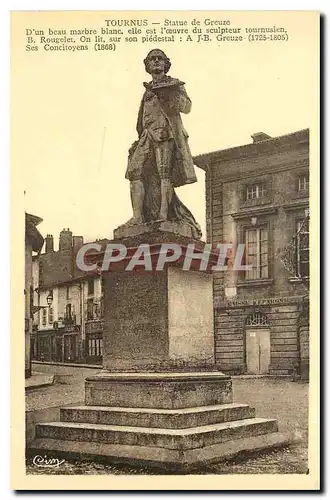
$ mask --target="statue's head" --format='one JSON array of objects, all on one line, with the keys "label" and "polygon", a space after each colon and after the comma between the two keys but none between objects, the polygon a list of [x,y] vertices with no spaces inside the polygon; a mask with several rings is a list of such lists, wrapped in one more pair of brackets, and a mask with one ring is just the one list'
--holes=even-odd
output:
[{"label": "statue's head", "polygon": [[145,68],[146,72],[151,74],[164,72],[166,74],[169,70],[171,66],[170,60],[162,50],[158,49],[154,49],[149,52],[144,60]]}]

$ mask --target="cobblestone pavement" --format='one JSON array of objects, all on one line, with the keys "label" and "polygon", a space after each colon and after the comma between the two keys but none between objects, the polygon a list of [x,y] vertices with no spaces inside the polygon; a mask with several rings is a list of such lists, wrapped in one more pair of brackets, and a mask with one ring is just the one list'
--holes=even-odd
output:
[{"label": "cobblestone pavement", "polygon": [[54,375],[51,374],[34,371],[30,377],[25,379],[25,389],[27,390],[39,388],[39,387],[52,385],[54,380]]},{"label": "cobblestone pavement", "polygon": [[[216,464],[210,465],[193,474],[270,474],[307,474],[307,449],[299,446],[294,447],[286,448],[257,456],[234,461],[226,461]],[[87,475],[106,474],[125,475],[129,474],[140,475],[161,475],[168,474],[168,472],[159,470],[152,470],[147,467],[135,467],[122,465],[122,466],[85,460],[80,461],[68,460],[57,468],[39,468],[32,463],[32,457],[27,460],[26,470],[27,474],[40,475]]]},{"label": "cobblestone pavement", "polygon": [[79,403],[84,401],[85,395],[84,381],[86,377],[93,375],[102,370],[100,369],[78,368],[62,366],[38,365],[38,371],[43,371],[55,374],[55,382],[52,386],[33,389],[25,394],[26,411],[37,410],[49,407]]},{"label": "cobblestone pavement", "polygon": [[[233,378],[233,385],[234,401],[247,403],[256,408],[257,416],[274,418],[278,419],[280,431],[289,431],[300,440],[299,444],[256,456],[245,457],[244,460],[228,461],[209,466],[198,472],[202,474],[212,474],[295,473],[306,474],[308,466],[307,461],[308,411],[308,384],[282,379],[275,379],[261,378],[255,379]],[[80,402],[84,401],[84,378],[97,371],[89,369],[80,369],[76,371],[71,367],[72,374],[58,378],[61,383],[57,383],[53,386],[37,389],[26,394],[26,400],[27,410],[38,409],[47,407]],[[145,467],[118,466],[108,463],[101,463],[85,460],[81,461],[73,460],[68,460],[58,468],[48,469],[40,469],[32,463],[32,458],[27,458],[26,474],[165,474],[165,471],[152,471]]]}]

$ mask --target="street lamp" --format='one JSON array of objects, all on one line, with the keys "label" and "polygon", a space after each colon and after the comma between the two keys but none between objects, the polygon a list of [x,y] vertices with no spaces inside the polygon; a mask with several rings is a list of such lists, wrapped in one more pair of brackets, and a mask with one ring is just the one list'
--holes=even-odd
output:
[{"label": "street lamp", "polygon": [[49,308],[52,304],[53,300],[53,295],[52,291],[50,291],[46,299],[47,301],[48,306]]}]

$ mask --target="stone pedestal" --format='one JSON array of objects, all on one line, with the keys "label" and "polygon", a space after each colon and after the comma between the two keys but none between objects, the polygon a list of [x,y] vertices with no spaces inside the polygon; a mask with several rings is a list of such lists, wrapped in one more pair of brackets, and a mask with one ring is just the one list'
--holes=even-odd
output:
[{"label": "stone pedestal", "polygon": [[177,267],[169,267],[161,271],[130,272],[122,271],[110,273],[105,276],[105,311],[104,318],[105,330],[103,352],[104,359],[103,368],[111,371],[144,370],[151,371],[164,370],[181,366],[195,367],[209,365],[214,365],[214,341],[212,279],[211,274],[192,271],[184,271]]},{"label": "stone pedestal", "polygon": [[[85,405],[61,409],[60,422],[37,424],[34,448],[59,452],[108,457],[113,461],[140,462],[176,471],[189,471],[208,462],[216,462],[241,453],[270,448],[288,443],[287,437],[279,433],[276,420],[256,418],[254,408],[233,402],[231,377],[217,371],[214,362],[214,341],[212,275],[206,272],[185,271],[172,265],[163,271],[128,272],[123,269],[105,275],[104,347],[102,372],[86,379]],[[154,243],[159,237],[152,232],[145,240]],[[180,236],[172,236],[177,243]]]},{"label": "stone pedestal", "polygon": [[162,233],[167,233],[178,236],[188,238],[192,240],[194,237],[195,230],[185,222],[163,221],[153,221],[155,222],[144,223],[140,224],[132,225],[125,224],[120,226],[114,230],[114,239],[122,239],[140,236],[141,234],[145,235],[151,236],[157,232]]},{"label": "stone pedestal", "polygon": [[175,409],[198,407],[232,402],[232,385],[230,377],[218,372],[190,372],[132,373],[112,373],[104,372],[86,379],[86,389],[85,400],[87,405],[96,406],[152,408]]}]

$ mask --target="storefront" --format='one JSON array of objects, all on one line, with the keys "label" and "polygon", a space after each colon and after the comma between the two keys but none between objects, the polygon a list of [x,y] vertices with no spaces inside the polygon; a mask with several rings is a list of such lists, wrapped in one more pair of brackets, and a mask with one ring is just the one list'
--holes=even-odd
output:
[{"label": "storefront", "polygon": [[90,321],[87,321],[85,325],[86,341],[86,362],[92,364],[102,364],[103,346],[103,322],[100,320],[94,320]]},{"label": "storefront", "polygon": [[80,351],[79,347],[81,343],[80,335],[81,331],[80,325],[67,325],[64,329],[62,343],[62,350],[63,362],[80,362],[84,361],[80,358]]},{"label": "storefront", "polygon": [[64,329],[60,331],[52,329],[50,330],[45,330],[37,332],[35,342],[36,346],[35,355],[37,360],[42,361],[49,361],[58,362],[62,361],[62,352],[61,347],[63,331]]},{"label": "storefront", "polygon": [[73,325],[75,326],[61,327],[57,327],[50,330],[39,331],[36,336],[34,344],[36,344],[35,357],[34,359],[41,361],[64,362],[79,362],[79,341],[80,325]]},{"label": "storefront", "polygon": [[79,358],[79,342],[78,333],[74,332],[70,333],[64,333],[63,336],[63,361],[66,362],[77,362]]}]

